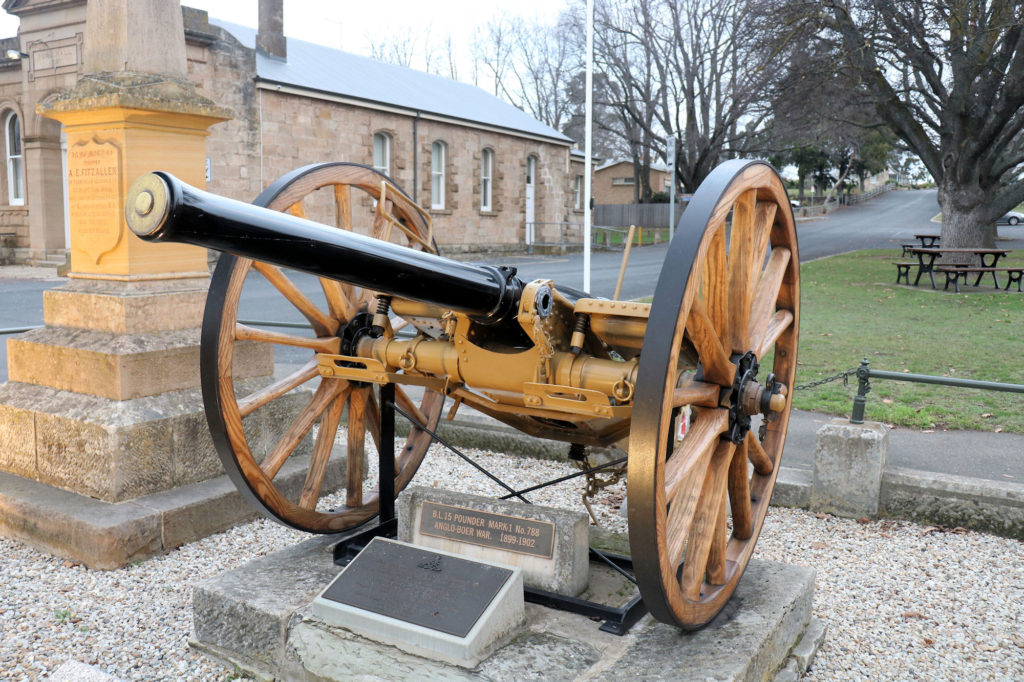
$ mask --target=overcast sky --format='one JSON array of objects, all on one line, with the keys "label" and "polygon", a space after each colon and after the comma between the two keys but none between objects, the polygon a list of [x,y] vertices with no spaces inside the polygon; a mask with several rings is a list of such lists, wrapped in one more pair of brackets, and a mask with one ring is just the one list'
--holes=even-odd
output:
[{"label": "overcast sky", "polygon": [[[467,63],[474,30],[499,13],[539,20],[544,23],[554,23],[558,13],[566,4],[566,0],[378,0],[285,0],[284,30],[287,36],[334,47],[359,54],[370,55],[373,38],[408,35],[414,37],[419,50],[428,36],[440,44],[450,35],[461,65]],[[211,16],[253,27],[257,25],[257,0],[187,0],[181,4],[207,10]],[[18,22],[17,18],[0,11],[0,37],[16,35]],[[460,79],[469,80],[468,67],[460,67]]]}]

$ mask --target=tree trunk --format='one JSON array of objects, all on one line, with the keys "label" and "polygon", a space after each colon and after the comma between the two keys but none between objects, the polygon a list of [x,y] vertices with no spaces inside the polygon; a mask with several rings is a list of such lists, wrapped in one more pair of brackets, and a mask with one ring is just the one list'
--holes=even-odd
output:
[{"label": "tree trunk", "polygon": [[[938,201],[942,214],[941,245],[946,248],[995,248],[996,228],[989,206],[992,199],[981,189],[954,185],[949,181],[944,180],[939,186]],[[949,262],[967,262],[963,259],[950,259]]]}]

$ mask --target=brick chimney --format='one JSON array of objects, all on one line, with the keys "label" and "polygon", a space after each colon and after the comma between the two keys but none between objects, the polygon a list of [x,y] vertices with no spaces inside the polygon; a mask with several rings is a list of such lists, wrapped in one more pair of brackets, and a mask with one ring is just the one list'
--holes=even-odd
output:
[{"label": "brick chimney", "polygon": [[283,32],[283,0],[259,0],[259,7],[258,30],[256,38],[256,49],[269,56],[283,61],[287,59],[286,41]]}]

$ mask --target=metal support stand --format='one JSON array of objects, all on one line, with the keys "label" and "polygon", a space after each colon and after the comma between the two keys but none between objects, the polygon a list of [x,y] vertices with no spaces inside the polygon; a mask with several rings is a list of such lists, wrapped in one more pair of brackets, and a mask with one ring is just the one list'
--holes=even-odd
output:
[{"label": "metal support stand", "polygon": [[[395,515],[394,454],[395,384],[388,383],[380,386],[380,406],[381,432],[379,454],[379,515],[377,525],[356,531],[340,540],[333,548],[334,564],[347,566],[374,537],[397,538],[397,519]],[[526,601],[604,621],[599,630],[618,635],[625,635],[637,621],[648,612],[639,594],[622,607],[613,607],[599,603],[549,592],[526,586],[523,593]],[[633,578],[628,572],[634,567],[631,558],[590,549],[590,560],[607,564],[633,582]],[[459,455],[465,457],[424,425],[419,424],[399,408],[399,412],[415,426],[423,429],[435,440]],[[529,503],[521,494],[498,480],[503,487],[513,492],[508,497],[517,496]],[[551,484],[585,473],[580,472],[547,483]],[[476,467],[497,481],[494,476],[467,458]]]},{"label": "metal support stand", "polygon": [[[550,592],[525,586],[524,595],[526,601],[554,609],[566,611],[605,621],[600,627],[601,631],[621,636],[627,634],[634,624],[648,612],[640,596],[635,596],[623,607],[614,607],[591,601]],[[598,553],[595,549],[590,549],[590,561],[610,560],[622,570],[632,570],[633,566],[631,558],[609,553]]]},{"label": "metal support stand", "polygon": [[397,538],[397,519],[395,513],[395,492],[394,488],[395,472],[394,446],[395,384],[388,383],[380,386],[380,445],[378,453],[378,488],[379,512],[376,524],[368,528],[358,530],[340,540],[333,548],[334,564],[345,566],[351,562],[374,537]]}]

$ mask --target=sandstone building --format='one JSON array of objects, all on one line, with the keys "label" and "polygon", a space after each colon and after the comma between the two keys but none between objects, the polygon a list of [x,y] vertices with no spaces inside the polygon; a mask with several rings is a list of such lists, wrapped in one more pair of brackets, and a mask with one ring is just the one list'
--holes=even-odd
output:
[{"label": "sandstone building", "polygon": [[[321,161],[355,161],[379,168],[432,213],[435,237],[443,253],[515,249],[566,223],[581,223],[583,160],[567,137],[474,86],[285,37],[281,30],[281,0],[261,0],[259,30],[210,19],[205,11],[183,8],[189,75],[202,94],[233,111],[234,119],[214,126],[208,141],[208,190],[249,202],[272,181],[294,168]],[[59,123],[36,113],[36,106],[71,88],[82,76],[82,53],[87,0],[5,0],[2,8],[20,19],[19,35],[0,42],[0,246],[15,262],[63,262],[68,243],[66,200],[66,148]]]}]

